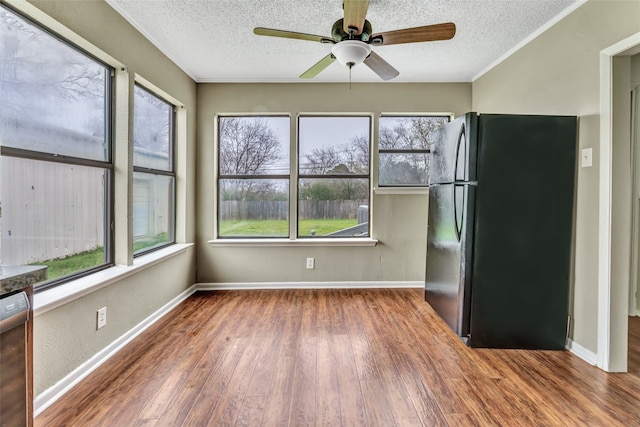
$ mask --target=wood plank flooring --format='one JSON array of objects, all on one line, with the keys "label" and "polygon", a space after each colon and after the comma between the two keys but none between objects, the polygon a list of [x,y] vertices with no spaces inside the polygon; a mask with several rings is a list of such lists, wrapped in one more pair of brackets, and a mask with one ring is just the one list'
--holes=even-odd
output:
[{"label": "wood plank flooring", "polygon": [[567,352],[468,349],[431,310],[420,289],[368,290],[275,290],[198,292],[171,312],[36,418],[35,426],[287,426],[621,426],[640,425],[640,369],[628,374],[607,374]]}]

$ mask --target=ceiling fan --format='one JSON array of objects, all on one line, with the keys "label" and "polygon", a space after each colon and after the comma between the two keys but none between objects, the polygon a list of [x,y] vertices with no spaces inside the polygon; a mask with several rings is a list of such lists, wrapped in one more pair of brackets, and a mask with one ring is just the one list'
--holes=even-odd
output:
[{"label": "ceiling fan", "polygon": [[372,50],[372,46],[388,45],[443,40],[447,40],[454,37],[456,30],[455,23],[446,23],[403,29],[373,34],[372,27],[369,21],[365,19],[369,4],[369,0],[344,0],[343,6],[344,12],[344,18],[337,21],[332,26],[331,37],[259,27],[254,28],[254,34],[259,35],[312,41],[334,45],[330,53],[302,74],[299,78],[306,79],[313,78],[330,65],[336,60],[350,69],[354,66],[364,62],[368,67],[384,80],[389,80],[398,76],[399,72],[392,66]]}]

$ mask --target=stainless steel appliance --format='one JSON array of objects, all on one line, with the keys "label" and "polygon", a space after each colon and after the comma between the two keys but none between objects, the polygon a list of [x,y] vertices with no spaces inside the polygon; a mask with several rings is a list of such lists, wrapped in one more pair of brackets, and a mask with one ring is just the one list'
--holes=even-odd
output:
[{"label": "stainless steel appliance", "polygon": [[26,290],[0,296],[0,426],[32,426],[32,396],[31,359],[32,355],[30,346],[31,338],[31,325],[30,321],[31,311],[30,301],[31,287]]},{"label": "stainless steel appliance", "polygon": [[566,341],[577,135],[577,118],[568,116],[485,115],[470,112],[451,122],[436,132],[431,151],[425,298],[435,310],[468,345],[476,347],[550,349],[564,349]]}]

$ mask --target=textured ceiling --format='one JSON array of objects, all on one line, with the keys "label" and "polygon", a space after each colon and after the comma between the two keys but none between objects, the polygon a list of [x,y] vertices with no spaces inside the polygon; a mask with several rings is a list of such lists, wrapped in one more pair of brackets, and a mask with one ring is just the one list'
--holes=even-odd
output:
[{"label": "textured ceiling", "polygon": [[[299,82],[298,76],[330,52],[331,45],[308,41],[259,36],[252,34],[256,26],[307,33],[330,37],[332,23],[343,17],[342,0],[105,0],[197,82]],[[393,82],[469,82],[548,24],[583,2],[578,0],[371,0],[367,15],[374,33],[453,21],[458,28],[453,40],[373,47],[375,51],[401,73]],[[349,80],[348,69],[336,61],[312,80],[320,82],[343,82]],[[380,82],[380,78],[364,65],[353,67],[352,78],[354,82]]]}]

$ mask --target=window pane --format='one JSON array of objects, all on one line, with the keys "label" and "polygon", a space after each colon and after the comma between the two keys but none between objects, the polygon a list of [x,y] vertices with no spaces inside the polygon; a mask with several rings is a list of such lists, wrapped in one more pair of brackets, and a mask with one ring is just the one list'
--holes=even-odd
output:
[{"label": "window pane", "polygon": [[0,10],[0,99],[0,145],[18,148],[103,161],[109,161],[109,148],[107,134],[107,109],[109,72],[106,67],[33,25],[2,6]]},{"label": "window pane", "polygon": [[369,217],[368,213],[369,199],[369,179],[363,178],[346,179],[342,178],[322,178],[320,179],[303,179],[299,180],[298,235],[306,237],[336,237],[369,236]]},{"label": "window pane", "polygon": [[399,117],[394,117],[384,116],[379,119],[379,150],[392,149],[430,149],[430,133],[445,124],[449,122],[449,117],[445,116]]},{"label": "window pane", "polygon": [[299,135],[300,175],[362,174],[369,175],[370,128],[370,117],[300,117],[299,122]]},{"label": "window pane", "polygon": [[173,168],[171,155],[172,151],[172,128],[173,106],[137,85],[134,90],[134,166],[144,167],[159,170],[171,171]]},{"label": "window pane", "polygon": [[288,117],[219,117],[219,167],[220,175],[289,175],[290,121]]},{"label": "window pane", "polygon": [[288,202],[289,194],[289,186],[288,179],[219,179],[218,184],[219,203],[218,212],[219,237],[289,237],[289,223],[288,218],[289,206]]},{"label": "window pane", "polygon": [[173,230],[174,178],[169,176],[135,172],[134,176],[133,191],[133,215],[134,253],[145,251],[174,241]]},{"label": "window pane", "polygon": [[48,279],[55,279],[108,263],[108,255],[105,251],[106,232],[105,221],[106,185],[109,173],[106,169],[22,159],[3,156],[0,160],[0,265],[48,265]]},{"label": "window pane", "polygon": [[[429,166],[429,155],[424,151],[430,149],[431,143],[431,132],[449,122],[449,116],[421,116],[399,117],[381,116],[379,122],[379,174],[378,185],[383,186],[428,186]],[[396,150],[404,152],[394,152]]]},{"label": "window pane", "polygon": [[428,184],[428,175],[429,153],[379,153],[379,182],[381,186],[388,185],[408,185],[423,186]]}]

